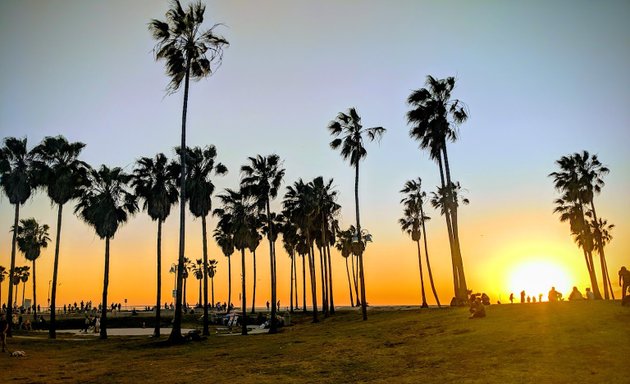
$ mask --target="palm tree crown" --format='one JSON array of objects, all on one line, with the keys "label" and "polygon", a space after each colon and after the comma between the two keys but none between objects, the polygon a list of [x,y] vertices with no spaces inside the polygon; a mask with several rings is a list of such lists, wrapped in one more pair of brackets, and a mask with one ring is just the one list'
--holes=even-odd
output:
[{"label": "palm tree crown", "polygon": [[185,11],[179,0],[175,0],[165,15],[166,21],[154,19],[149,22],[149,29],[153,36],[158,42],[154,49],[156,60],[165,60],[167,74],[171,79],[168,88],[170,92],[175,92],[179,89],[187,74],[194,80],[199,80],[212,74],[221,63],[223,54],[223,48],[229,45],[228,41],[214,32],[215,28],[221,24],[216,24],[206,31],[199,30],[204,20],[205,5],[198,1],[188,6]]},{"label": "palm tree crown", "polygon": [[168,160],[164,154],[158,153],[154,158],[142,157],[137,161],[137,165],[133,172],[133,177],[131,182],[137,197],[143,200],[143,208],[154,221],[160,220],[164,222],[170,214],[171,208],[178,200],[178,191],[176,183],[177,175],[173,166]]},{"label": "palm tree crown", "polygon": [[337,138],[330,142],[330,148],[335,149],[341,148],[341,154],[344,160],[349,160],[351,165],[354,166],[358,164],[360,160],[367,156],[367,151],[364,145],[365,134],[370,141],[379,140],[385,132],[385,128],[381,127],[363,128],[360,117],[355,108],[350,108],[347,113],[340,112],[335,120],[330,123],[328,127],[330,134]]}]

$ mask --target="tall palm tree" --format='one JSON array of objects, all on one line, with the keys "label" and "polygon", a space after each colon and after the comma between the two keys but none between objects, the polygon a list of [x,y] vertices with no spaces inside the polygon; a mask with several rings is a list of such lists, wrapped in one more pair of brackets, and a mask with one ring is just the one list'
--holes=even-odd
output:
[{"label": "tall palm tree", "polygon": [[2,304],[2,284],[6,278],[8,274],[7,270],[6,272],[6,267],[2,266],[0,266],[0,308]]},{"label": "tall palm tree", "polygon": [[[332,149],[340,149],[341,155],[344,160],[349,160],[351,166],[355,167],[355,203],[356,225],[358,236],[358,242],[361,243],[361,230],[358,188],[359,184],[359,165],[361,160],[367,156],[367,151],[364,145],[364,135],[371,141],[380,140],[386,129],[382,127],[378,127],[364,128],[361,123],[361,119],[355,108],[350,108],[346,114],[342,112],[329,124],[328,128],[331,134],[335,139],[329,143]],[[359,260],[359,270],[361,286],[361,303],[363,320],[367,320],[367,305],[365,295],[365,285],[363,261],[362,251],[358,256]]]},{"label": "tall palm tree", "polygon": [[15,298],[13,302],[10,306],[15,307],[17,306],[19,296],[18,289],[22,274],[25,267],[21,266],[18,266],[14,267],[13,272],[11,275],[10,281],[11,285],[15,286],[16,293]]},{"label": "tall palm tree", "polygon": [[81,219],[94,228],[95,232],[100,238],[105,240],[105,252],[104,275],[100,327],[100,339],[107,339],[107,313],[108,303],[107,299],[109,276],[110,241],[114,236],[121,225],[128,221],[129,217],[134,214],[138,209],[136,198],[131,191],[129,184],[132,178],[121,169],[117,167],[111,169],[104,165],[97,170],[91,170],[88,175],[88,183],[81,188],[82,193],[75,208],[75,212]]},{"label": "tall palm tree", "polygon": [[143,201],[142,209],[145,210],[152,220],[157,222],[157,248],[156,252],[157,258],[156,285],[156,318],[153,336],[160,337],[161,311],[161,279],[162,259],[161,254],[162,228],[162,224],[170,214],[171,208],[178,200],[178,192],[176,183],[177,175],[172,163],[170,163],[164,154],[159,153],[153,158],[143,157],[138,160],[136,167],[133,172],[132,184],[136,196]]},{"label": "tall palm tree", "polygon": [[33,280],[33,297],[34,319],[37,315],[36,281],[36,261],[39,257],[41,253],[41,249],[47,247],[50,240],[48,232],[49,226],[45,224],[40,225],[34,218],[20,220],[20,224],[17,229],[17,244],[20,251],[22,252],[26,259],[32,262]]},{"label": "tall palm tree", "polygon": [[[166,64],[166,73],[171,79],[168,88],[169,93],[173,93],[179,90],[183,82],[184,88],[184,95],[182,115],[181,143],[179,148],[186,148],[186,122],[190,79],[196,81],[212,75],[217,67],[221,64],[223,53],[223,48],[229,44],[227,40],[216,34],[214,30],[218,24],[206,30],[201,30],[201,26],[204,20],[205,6],[199,1],[189,5],[185,11],[179,0],[173,0],[171,8],[165,13],[166,21],[152,19],[149,24],[149,29],[154,39],[158,41],[154,49],[155,60],[164,60]],[[176,306],[171,335],[169,337],[169,342],[182,342],[181,325],[182,315],[181,300],[182,274],[178,272]],[[180,272],[184,269],[185,241],[185,188],[180,188],[180,222],[178,268]],[[180,154],[180,163],[182,167],[180,174],[180,185],[186,185],[187,174],[183,150]]]},{"label": "tall palm tree", "polygon": [[[412,223],[415,224],[416,218],[422,233],[414,233],[415,228],[411,227],[406,229],[413,229],[408,234],[412,235],[412,240],[417,241],[413,238],[420,235],[423,239],[427,269],[429,275],[430,283],[438,307],[441,307],[435,286],[430,263],[425,222],[431,219],[425,215],[423,205],[426,198],[426,192],[422,191],[421,187],[422,181],[420,177],[416,180],[408,180],[400,192],[407,195],[401,201],[405,208],[410,210],[410,216],[405,211],[405,217],[413,219]],[[418,241],[418,254],[420,259],[420,247]],[[419,259],[420,269],[423,270]],[[399,223],[403,224],[403,218]]]},{"label": "tall palm tree", "polygon": [[[17,228],[19,223],[19,216],[20,206],[27,201],[31,194],[36,182],[32,169],[32,153],[27,150],[27,138],[19,139],[11,137],[4,138],[4,145],[0,150],[0,186],[11,204],[15,206],[14,212],[14,221],[13,228]],[[14,275],[17,238],[17,231],[13,231],[11,250],[9,277]],[[13,285],[9,284],[7,304],[7,319],[11,319],[13,308]],[[11,334],[10,326],[7,334]]]},{"label": "tall palm tree", "polygon": [[[197,218],[201,218],[203,261],[204,266],[202,271],[208,271],[208,266],[207,228],[206,217],[212,212],[212,197],[215,187],[212,181],[212,176],[221,176],[227,174],[228,170],[226,166],[216,161],[217,151],[214,145],[210,145],[203,148],[199,147],[187,148],[186,158],[188,174],[186,182],[186,195],[188,198],[188,204],[190,212]],[[203,329],[202,334],[208,337],[209,333],[208,298],[208,277],[206,272],[203,276],[203,306],[204,310],[203,321]],[[178,147],[177,151],[181,151]]]},{"label": "tall palm tree", "polygon": [[211,305],[213,309],[215,305],[214,292],[214,278],[216,274],[217,267],[218,261],[214,259],[210,259],[212,260],[208,260],[208,267],[207,272],[208,276],[211,280]]},{"label": "tall palm tree", "polygon": [[271,217],[270,201],[274,199],[277,195],[285,173],[282,163],[279,156],[274,153],[265,157],[259,155],[256,157],[248,157],[249,164],[242,166],[241,171],[243,177],[241,181],[242,189],[245,194],[254,198],[258,209],[265,212],[267,219],[267,226],[269,229],[267,236],[269,242],[270,254],[270,270],[271,300],[272,304],[270,326],[269,333],[277,333],[276,310],[276,271],[275,240],[273,227],[271,223]]},{"label": "tall palm tree", "polygon": [[[231,302],[231,256],[234,252],[234,242],[233,235],[230,231],[231,229],[228,225],[221,226],[217,225],[216,229],[214,230],[213,235],[217,244],[221,249],[224,256],[228,258],[228,287],[227,310],[229,311],[230,306]],[[217,214],[221,213],[219,211]],[[215,214],[213,211],[213,215]]]},{"label": "tall palm tree", "polygon": [[62,136],[47,137],[37,146],[33,150],[35,159],[34,164],[37,180],[46,188],[48,196],[53,204],[57,205],[57,223],[55,239],[55,251],[50,306],[49,338],[56,339],[56,299],[61,238],[62,218],[64,205],[70,201],[79,197],[81,188],[86,182],[89,166],[78,158],[86,144],[79,142],[68,142],[66,138]]},{"label": "tall palm tree", "polygon": [[255,225],[255,217],[254,206],[251,202],[249,197],[241,191],[234,191],[226,188],[224,194],[218,195],[222,207],[215,209],[213,213],[220,217],[218,226],[227,229],[227,231],[233,234],[234,247],[241,252],[242,284],[242,335],[247,335],[246,288],[245,249],[249,246]]},{"label": "tall palm tree", "polygon": [[[466,107],[460,100],[455,99],[451,100],[451,94],[455,86],[455,80],[452,76],[445,79],[437,79],[431,76],[427,76],[426,87],[413,91],[407,101],[412,108],[407,114],[408,123],[411,125],[410,136],[419,142],[421,148],[429,151],[430,158],[438,163],[442,188],[453,185],[452,181],[446,143],[457,141],[457,126],[467,120],[468,114]],[[457,208],[450,190],[446,189],[447,194],[444,208],[452,259],[455,297],[458,305],[464,305],[468,300],[466,283],[459,239]]]},{"label": "tall palm tree", "polygon": [[593,212],[590,224],[594,239],[598,247],[604,282],[604,286],[608,286],[612,300],[615,299],[604,253],[604,247],[612,240],[612,236],[611,232],[615,225],[613,224],[608,224],[607,220],[600,218],[597,220],[594,219],[595,214]]}]

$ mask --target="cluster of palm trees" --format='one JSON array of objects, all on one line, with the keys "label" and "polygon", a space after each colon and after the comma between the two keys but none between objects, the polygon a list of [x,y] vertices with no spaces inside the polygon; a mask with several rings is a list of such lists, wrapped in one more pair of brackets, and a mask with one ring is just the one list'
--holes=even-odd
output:
[{"label": "cluster of palm trees", "polygon": [[[451,99],[452,92],[455,87],[455,78],[437,79],[429,75],[426,80],[426,87],[413,91],[407,101],[411,108],[407,115],[408,122],[411,127],[409,133],[410,137],[419,142],[420,148],[428,151],[430,158],[438,164],[440,179],[440,185],[431,202],[433,206],[440,209],[441,214],[445,217],[451,253],[455,297],[451,304],[462,305],[468,302],[468,292],[464,271],[461,245],[459,239],[458,213],[460,184],[452,180],[447,149],[447,142],[453,142],[457,140],[457,127],[468,119],[467,108],[464,103],[457,99]],[[410,207],[405,203],[405,212]],[[469,203],[464,198],[462,203]]]},{"label": "cluster of palm trees", "polygon": [[593,252],[597,252],[600,259],[601,275],[605,299],[614,298],[612,287],[606,261],[604,247],[612,238],[611,232],[614,225],[608,224],[607,220],[598,217],[594,201],[595,195],[600,193],[604,185],[603,177],[609,173],[609,169],[602,164],[596,155],[591,155],[586,151],[562,157],[556,161],[559,170],[548,175],[553,178],[556,190],[561,193],[561,197],[555,200],[555,206],[554,212],[560,214],[560,221],[569,223],[571,234],[578,246],[583,252],[593,292],[596,299],[602,299],[596,274]]}]

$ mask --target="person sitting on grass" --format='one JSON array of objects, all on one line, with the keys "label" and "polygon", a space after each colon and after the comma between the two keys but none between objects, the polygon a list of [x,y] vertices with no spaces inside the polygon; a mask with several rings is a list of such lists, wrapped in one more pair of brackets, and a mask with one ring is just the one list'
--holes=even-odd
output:
[{"label": "person sitting on grass", "polygon": [[469,318],[469,319],[478,318],[482,318],[486,316],[485,308],[480,297],[477,297],[473,300],[471,300],[470,312],[471,314]]},{"label": "person sitting on grass", "polygon": [[548,301],[551,302],[556,302],[561,300],[562,298],[562,294],[554,289],[556,288],[554,287],[552,287],[548,294]]},{"label": "person sitting on grass", "polygon": [[583,300],[583,296],[576,286],[574,286],[571,293],[570,292],[569,299],[570,301],[581,300]]}]

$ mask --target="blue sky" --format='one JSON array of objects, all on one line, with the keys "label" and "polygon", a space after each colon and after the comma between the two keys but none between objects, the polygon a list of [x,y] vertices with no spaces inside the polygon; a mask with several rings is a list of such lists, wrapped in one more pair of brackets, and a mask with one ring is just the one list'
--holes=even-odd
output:
[{"label": "blue sky", "polygon": [[[471,203],[460,214],[469,251],[470,279],[484,285],[483,265],[500,257],[493,246],[521,233],[520,243],[536,242],[536,237],[557,231],[557,239],[576,254],[565,256],[583,270],[583,263],[564,226],[552,215],[554,192],[548,176],[560,156],[585,149],[597,154],[612,170],[600,202],[602,215],[617,225],[609,257],[612,273],[628,256],[630,157],[627,147],[630,140],[630,26],[630,5],[627,1],[481,2],[453,1],[317,1],[207,1],[206,24],[225,23],[216,29],[230,41],[222,66],[213,77],[192,84],[189,107],[188,144],[194,145],[214,144],[231,174],[216,183],[219,189],[237,186],[239,168],[250,155],[276,153],[285,160],[287,184],[321,175],[334,178],[343,208],[342,221],[347,226],[353,222],[353,172],[328,145],[330,138],[325,126],[338,113],[354,105],[367,126],[383,126],[388,130],[380,144],[371,144],[361,172],[362,223],[374,233],[376,260],[407,243],[395,222],[400,215],[398,192],[405,180],[421,176],[429,190],[439,183],[437,168],[408,136],[406,99],[412,90],[423,87],[426,75],[458,78],[454,96],[467,103],[471,118],[460,128],[460,140],[448,148],[453,174],[466,190]],[[179,142],[182,94],[167,95],[163,63],[154,61],[151,51],[154,45],[146,26],[151,18],[163,19],[169,3],[161,1],[60,1],[0,1],[0,136],[27,136],[32,146],[48,135],[62,134],[70,140],[88,143],[82,158],[95,167],[103,163],[132,170],[135,159],[161,152],[173,156],[172,147]],[[443,254],[445,230],[437,212],[431,212],[438,271],[441,266],[448,280],[449,263]],[[54,215],[44,194],[37,195],[25,206],[25,215],[34,215],[52,225]],[[131,237],[154,231],[142,214],[121,231]],[[12,224],[12,210],[4,196],[0,200],[0,229]],[[8,234],[0,230],[0,264],[8,264]],[[64,219],[72,231],[91,234],[68,210]],[[89,252],[101,264],[100,242],[92,238]],[[409,260],[395,265],[413,265],[413,248]]]}]

